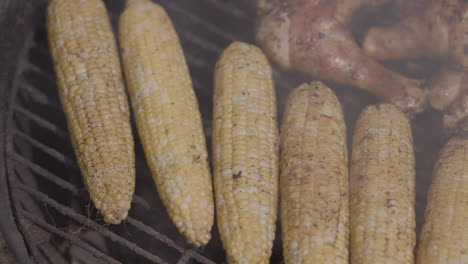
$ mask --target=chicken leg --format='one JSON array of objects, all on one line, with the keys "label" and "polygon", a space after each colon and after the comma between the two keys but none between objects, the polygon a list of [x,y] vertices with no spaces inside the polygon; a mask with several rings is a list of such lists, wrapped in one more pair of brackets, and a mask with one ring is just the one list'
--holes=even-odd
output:
[{"label": "chicken leg", "polygon": [[461,0],[431,0],[427,8],[418,15],[408,18],[396,25],[391,27],[372,28],[368,33],[363,42],[363,50],[370,56],[379,60],[395,60],[424,57],[438,58],[446,61],[442,70],[429,81],[429,100],[433,108],[440,110],[448,110],[444,119],[444,126],[447,131],[452,129],[459,123],[468,116],[468,95],[467,86],[468,74],[468,4]]},{"label": "chicken leg", "polygon": [[411,115],[422,112],[426,104],[426,96],[420,81],[404,77],[385,68],[363,53],[346,26],[355,11],[364,6],[378,7],[389,2],[391,0],[304,0],[275,0],[271,1],[257,0],[257,16],[256,39],[258,43],[273,62],[283,69],[300,71],[318,79],[356,87],[369,92],[384,100],[394,103]]}]

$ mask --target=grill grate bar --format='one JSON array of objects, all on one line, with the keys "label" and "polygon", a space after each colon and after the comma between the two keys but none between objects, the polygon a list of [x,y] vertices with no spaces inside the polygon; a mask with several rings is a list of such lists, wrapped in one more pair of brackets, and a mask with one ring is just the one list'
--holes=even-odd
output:
[{"label": "grill grate bar", "polygon": [[[41,244],[37,246],[40,252],[48,259],[50,263],[67,263],[67,261],[63,255],[59,253],[60,251],[54,246],[50,244],[44,243]],[[105,262],[109,263],[108,261]]]},{"label": "grill grate bar", "polygon": [[127,217],[126,222],[127,223],[135,227],[139,230],[165,243],[180,252],[184,252],[186,250],[178,245],[165,235],[158,232],[153,229],[142,222],[131,217]]},{"label": "grill grate bar", "polygon": [[128,217],[126,221],[126,222],[147,234],[167,244],[168,246],[172,247],[178,251],[182,253],[186,254],[191,258],[195,259],[203,263],[214,264],[216,263],[212,261],[205,257],[201,255],[197,252],[193,250],[187,250],[178,245],[172,240],[170,238],[163,234],[158,232],[152,228],[148,226],[142,222],[131,217]]},{"label": "grill grate bar", "polygon": [[209,52],[217,55],[221,53],[223,48],[210,42],[197,36],[197,35],[189,31],[181,31],[180,34],[185,39],[188,41]]},{"label": "grill grate bar", "polygon": [[87,243],[83,241],[79,238],[77,236],[71,235],[53,226],[42,220],[33,214],[28,212],[21,208],[19,211],[20,214],[35,224],[44,229],[54,234],[71,242],[87,251],[91,253],[95,256],[106,261],[107,262],[113,264],[119,264],[122,263],[118,261],[91,246]]},{"label": "grill grate bar", "polygon": [[[189,65],[193,65],[195,67],[202,69],[208,69],[209,67],[209,66],[204,60],[197,58],[199,57],[193,56],[193,55],[189,53],[185,53],[185,56]],[[194,79],[193,77],[192,80]]]},{"label": "grill grate bar", "polygon": [[125,239],[107,229],[103,226],[88,218],[76,212],[72,209],[61,204],[54,200],[50,198],[45,194],[34,189],[24,184],[18,183],[18,189],[19,189],[31,195],[36,199],[50,206],[55,209],[63,215],[66,216],[83,225],[89,227],[98,232],[112,241],[121,245],[127,248],[137,254],[147,259],[156,263],[167,263],[159,257],[150,253],[136,244]]},{"label": "grill grate bar", "polygon": [[240,36],[235,36],[225,30],[223,30],[214,24],[207,21],[198,16],[194,16],[191,12],[187,11],[183,6],[176,4],[179,2],[169,2],[168,6],[167,4],[167,9],[174,12],[178,13],[182,15],[186,18],[193,21],[194,22],[203,25],[205,29],[213,33],[230,41],[234,41],[240,38],[238,37]]},{"label": "grill grate bar", "polygon": [[178,261],[177,264],[183,264],[188,263],[189,259],[190,261],[190,256],[191,255],[187,254],[190,250],[187,250],[181,257]]},{"label": "grill grate bar", "polygon": [[[85,200],[89,201],[89,196],[81,192],[79,188],[60,177],[23,157],[17,152],[13,152],[9,158],[18,164],[24,166],[29,167],[31,170],[47,180],[68,191],[74,196],[79,197]],[[139,205],[148,210],[151,208],[147,201],[138,195],[134,194],[132,203]]]},{"label": "grill grate bar", "polygon": [[50,147],[19,130],[16,127],[13,132],[13,134],[19,136],[19,137],[24,139],[30,143],[34,146],[40,149],[50,156],[67,165],[73,168],[77,168],[77,166],[75,162],[70,158],[69,157],[53,148]]},{"label": "grill grate bar", "polygon": [[52,182],[65,190],[73,194],[71,195],[79,196],[80,191],[79,190],[76,186],[62,179],[61,178],[29,160],[24,158],[20,155],[18,153],[14,152],[14,153],[8,157],[18,164],[24,166],[28,167],[34,172],[38,174],[51,182]]},{"label": "grill grate bar", "polygon": [[29,95],[34,101],[44,105],[52,106],[55,109],[62,109],[62,108],[59,102],[50,99],[50,97],[40,90],[35,87],[35,86],[30,84],[26,82],[22,82],[19,85],[21,89],[24,89],[25,93]]},{"label": "grill grate bar", "polygon": [[14,105],[14,110],[20,113],[24,116],[30,119],[42,127],[45,128],[54,133],[58,136],[63,139],[68,139],[68,133],[64,130],[63,129],[40,116],[18,105]]},{"label": "grill grate bar", "polygon": [[240,19],[244,20],[248,20],[249,19],[247,15],[243,10],[238,8],[235,6],[226,4],[224,1],[214,0],[206,0],[204,1],[208,2],[213,5],[217,8]]},{"label": "grill grate bar", "polygon": [[198,93],[198,91],[203,92],[203,89],[200,89],[204,86],[202,86],[201,82],[196,79],[192,79],[192,84],[194,89],[198,89],[197,91]]},{"label": "grill grate bar", "polygon": [[34,64],[30,63],[26,63],[25,66],[25,73],[28,69],[29,70],[38,74],[55,83],[55,75],[52,73],[44,71],[43,69]]},{"label": "grill grate bar", "polygon": [[184,254],[186,254],[191,258],[195,259],[203,263],[214,264],[216,263],[212,261],[201,255],[197,252],[193,250],[187,250],[178,245],[172,240],[165,235],[156,231],[142,222],[131,217],[128,217],[126,221],[128,223],[147,234],[165,243],[171,247]]},{"label": "grill grate bar", "polygon": [[132,201],[132,204],[136,204],[143,207],[145,210],[149,210],[151,209],[151,205],[142,197],[134,193]]}]

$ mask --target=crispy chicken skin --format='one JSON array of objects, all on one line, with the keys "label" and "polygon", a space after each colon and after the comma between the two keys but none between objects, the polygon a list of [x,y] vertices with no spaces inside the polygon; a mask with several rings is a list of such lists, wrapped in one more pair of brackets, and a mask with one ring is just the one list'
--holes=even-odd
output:
[{"label": "crispy chicken skin", "polygon": [[395,60],[424,57],[441,58],[445,63],[441,71],[429,81],[429,100],[433,108],[447,111],[444,117],[444,126],[447,132],[452,130],[468,116],[468,85],[466,84],[468,68],[468,2],[460,0],[428,0],[428,6],[418,14],[410,17],[391,27],[377,27],[370,29],[363,42],[363,50],[370,56],[379,60]]},{"label": "crispy chicken skin", "polygon": [[426,105],[426,94],[421,88],[422,82],[404,77],[387,69],[362,52],[351,33],[347,28],[354,12],[363,7],[377,8],[388,4],[390,0],[258,0],[253,2],[256,8],[257,21],[256,26],[256,42],[261,46],[272,62],[284,70],[293,70],[305,73],[314,78],[351,86],[367,91],[386,101],[394,103],[411,115],[422,112]]}]

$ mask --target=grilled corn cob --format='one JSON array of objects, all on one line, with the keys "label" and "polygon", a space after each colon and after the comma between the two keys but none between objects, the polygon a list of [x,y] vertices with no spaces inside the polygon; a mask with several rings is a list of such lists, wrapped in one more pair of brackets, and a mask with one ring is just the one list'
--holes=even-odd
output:
[{"label": "grilled corn cob", "polygon": [[457,264],[468,263],[468,137],[453,137],[441,151],[439,158],[436,164],[432,181],[429,191],[425,218],[425,222],[422,229],[418,251],[417,263],[422,264]]},{"label": "grilled corn cob", "polygon": [[224,51],[216,65],[214,81],[213,149],[214,161],[214,185],[216,201],[218,227],[229,263],[268,263],[274,238],[278,199],[278,136],[276,114],[276,102],[271,67],[261,50],[254,46],[236,41]]},{"label": "grilled corn cob", "polygon": [[415,183],[415,164],[411,128],[409,120],[397,107],[389,104],[381,104],[367,107],[358,118],[353,139],[350,175],[350,247],[351,263],[390,263],[401,264],[414,262],[413,250],[415,243],[415,213],[414,209],[415,195],[414,191]]},{"label": "grilled corn cob", "polygon": [[197,99],[193,90],[189,72],[179,40],[171,21],[162,7],[148,0],[129,1],[125,10],[120,18],[119,33],[124,69],[138,130],[148,162],[155,180],[158,192],[173,222],[190,243],[199,246],[206,244],[210,239],[210,233],[214,220],[214,205],[206,145]]},{"label": "grilled corn cob", "polygon": [[283,248],[285,263],[348,263],[348,221],[349,217],[348,182],[348,162],[346,140],[346,128],[340,103],[332,91],[319,81],[309,84],[302,84],[291,93],[287,102],[281,130],[280,188],[281,194],[281,216]]},{"label": "grilled corn cob", "polygon": [[105,222],[117,224],[126,218],[131,205],[135,182],[135,169],[134,146],[129,117],[129,109],[123,83],[116,43],[104,3],[100,0],[52,0],[49,5],[47,18],[49,43],[58,80],[60,98],[66,115],[72,142],[78,162],[82,172],[85,184],[96,207],[104,217]]}]

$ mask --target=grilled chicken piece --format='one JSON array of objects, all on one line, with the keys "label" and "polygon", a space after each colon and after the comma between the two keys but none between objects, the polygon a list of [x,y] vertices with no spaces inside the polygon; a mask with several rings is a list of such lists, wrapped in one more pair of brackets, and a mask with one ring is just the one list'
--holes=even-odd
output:
[{"label": "grilled chicken piece", "polygon": [[387,4],[393,0],[308,0],[304,1],[296,0],[258,0],[253,2],[256,8],[257,21],[256,26],[256,39],[258,43],[273,62],[284,70],[294,70],[302,72],[318,79],[356,87],[371,93],[386,101],[392,102],[410,114],[416,114],[422,112],[426,104],[426,93],[421,89],[422,85],[420,81],[404,77],[385,68],[363,53],[346,26],[350,21],[354,12],[363,7],[377,8]]},{"label": "grilled chicken piece", "polygon": [[396,25],[389,27],[377,27],[370,30],[364,40],[362,49],[370,56],[379,60],[396,60],[423,57],[429,57],[442,59],[446,61],[443,68],[429,83],[429,100],[433,108],[440,110],[448,110],[443,120],[446,131],[452,130],[468,116],[468,87],[466,83],[468,70],[468,3],[461,0],[431,0],[426,8],[419,14],[408,18]]}]

